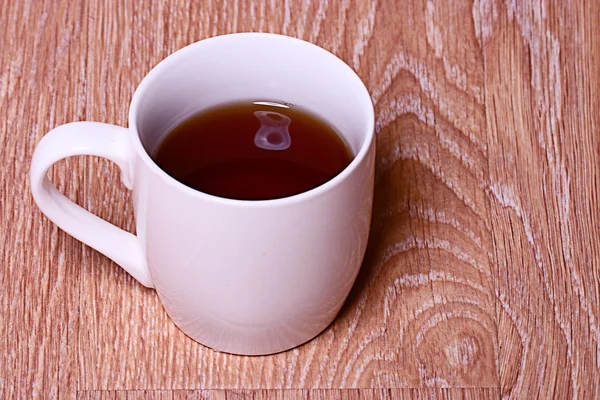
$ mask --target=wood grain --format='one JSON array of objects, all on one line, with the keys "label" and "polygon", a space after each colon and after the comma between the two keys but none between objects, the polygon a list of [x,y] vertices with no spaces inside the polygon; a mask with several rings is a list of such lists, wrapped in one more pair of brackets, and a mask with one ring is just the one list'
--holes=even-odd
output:
[{"label": "wood grain", "polygon": [[[126,398],[398,398],[403,399],[600,398],[600,319],[599,140],[600,38],[597,34],[600,6],[593,2],[466,0],[285,0],[221,1],[165,0],[146,2],[95,0],[9,0],[0,3],[0,399],[27,398],[121,399]],[[69,121],[92,120],[127,126],[127,106],[138,83],[158,61],[185,45],[220,33],[258,31],[283,33],[308,40],[332,51],[355,69],[368,86],[376,107],[378,146],[374,216],[368,254],[354,289],[338,319],[320,337],[292,351],[265,357],[243,357],[217,353],[190,340],[170,322],[154,291],[143,288],[111,261],[58,230],[34,207],[26,175],[35,144],[49,129]],[[50,173],[54,183],[73,200],[123,229],[134,230],[131,195],[119,182],[118,169],[104,159],[79,157],[59,162]]]},{"label": "wood grain", "polygon": [[82,391],[77,394],[78,400],[118,400],[122,399],[131,400],[244,400],[260,400],[264,399],[287,400],[301,399],[306,400],[352,400],[357,399],[374,400],[386,400],[390,399],[407,400],[437,399],[444,400],[456,399],[465,400],[485,400],[498,398],[499,388],[482,388],[429,388],[427,389],[336,389],[288,390],[171,390],[149,391]]},{"label": "wood grain", "polygon": [[510,3],[492,2],[480,5],[483,14],[481,34],[485,43],[486,95],[490,176],[489,191],[494,251],[499,338],[505,344],[500,348],[499,359],[502,395],[513,398],[600,398],[600,258],[599,201],[600,143],[599,139],[600,47],[597,22],[600,11],[599,2],[564,2],[543,1]]}]

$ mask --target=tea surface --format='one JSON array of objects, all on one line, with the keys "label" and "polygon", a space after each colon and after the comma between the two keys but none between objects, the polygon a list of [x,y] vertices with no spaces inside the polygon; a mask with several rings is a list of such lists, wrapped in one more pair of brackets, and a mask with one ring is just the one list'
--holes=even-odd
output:
[{"label": "tea surface", "polygon": [[308,191],[325,183],[337,175],[352,161],[353,155],[346,143],[334,128],[318,117],[297,106],[277,106],[273,103],[249,102],[222,105],[202,111],[185,120],[174,128],[161,143],[154,157],[155,162],[167,173],[184,184],[202,192],[225,198],[244,200],[264,200],[282,198]]}]

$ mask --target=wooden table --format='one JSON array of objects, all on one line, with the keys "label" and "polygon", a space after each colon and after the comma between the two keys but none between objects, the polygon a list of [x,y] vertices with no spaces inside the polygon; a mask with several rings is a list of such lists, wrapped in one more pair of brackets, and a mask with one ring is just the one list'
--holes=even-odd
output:
[{"label": "wooden table", "polygon": [[[159,399],[264,397],[293,398],[429,398],[600,399],[600,4],[596,1],[401,0],[207,1],[178,0],[132,1],[5,0],[0,3],[0,223],[0,398]],[[57,229],[32,203],[27,176],[35,143],[51,128],[69,121],[90,120],[126,125],[127,107],[137,83],[156,63],[175,50],[206,37],[237,31],[279,32],[314,42],[343,58],[365,80],[376,106],[378,143],[375,207],[369,251],[356,285],[339,318],[321,336],[300,348],[272,356],[250,358],[216,353],[188,339],[170,322],[154,291],[145,289],[109,260]],[[71,198],[103,218],[125,229],[133,230],[132,203],[115,166],[102,159],[79,157],[60,162],[50,173],[55,184]]]}]

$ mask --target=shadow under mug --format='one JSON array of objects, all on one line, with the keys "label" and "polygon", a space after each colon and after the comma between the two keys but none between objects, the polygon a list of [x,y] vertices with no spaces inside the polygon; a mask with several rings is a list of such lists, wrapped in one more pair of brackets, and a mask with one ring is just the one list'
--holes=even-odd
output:
[{"label": "shadow under mug", "polygon": [[[40,140],[33,156],[30,173],[32,194],[42,212],[66,232],[112,259],[142,284],[156,290],[168,314],[180,329],[196,341],[220,351],[250,355],[275,353],[297,346],[313,338],[332,322],[349,293],[361,265],[367,244],[373,199],[375,146],[373,105],[365,86],[349,66],[326,50],[304,41],[274,34],[242,33],[215,37],[192,44],[172,54],[156,66],[143,80],[133,96],[129,114],[129,128],[91,122],[76,122],[57,127]],[[286,198],[261,201],[244,201],[215,197],[185,186],[160,169],[151,158],[164,135],[179,122],[202,109],[239,100],[277,101],[300,105],[322,117],[343,136],[355,155],[350,165],[330,181],[309,191]],[[126,232],[95,216],[69,200],[52,185],[46,171],[59,159],[82,154],[101,156],[111,160],[120,167],[122,181],[133,193],[137,236]]]}]

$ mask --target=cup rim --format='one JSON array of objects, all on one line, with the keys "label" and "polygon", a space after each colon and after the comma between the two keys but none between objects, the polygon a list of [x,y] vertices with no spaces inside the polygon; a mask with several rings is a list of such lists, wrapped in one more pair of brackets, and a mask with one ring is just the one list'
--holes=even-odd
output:
[{"label": "cup rim", "polygon": [[[192,43],[174,52],[158,63],[143,79],[135,91],[130,105],[129,116],[129,129],[134,132],[133,144],[137,153],[148,167],[158,176],[169,185],[191,196],[205,200],[234,206],[253,207],[263,207],[286,206],[302,202],[318,197],[340,185],[362,164],[368,153],[374,139],[374,110],[372,101],[367,89],[361,79],[352,68],[337,56],[321,47],[301,39],[279,34],[250,32],[243,32],[215,36]],[[251,36],[290,41],[292,44],[309,47],[314,51],[326,53],[328,57],[333,57],[341,68],[348,70],[355,84],[360,87],[362,101],[366,105],[367,132],[359,150],[350,163],[345,169],[327,182],[307,191],[287,197],[263,200],[243,200],[220,197],[199,191],[180,182],[168,174],[158,166],[143,146],[137,126],[137,111],[139,102],[144,96],[152,81],[158,78],[162,72],[181,59],[187,53],[193,51],[209,42],[225,41],[232,40],[241,36]]]}]

